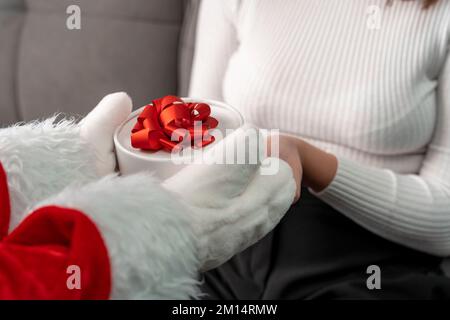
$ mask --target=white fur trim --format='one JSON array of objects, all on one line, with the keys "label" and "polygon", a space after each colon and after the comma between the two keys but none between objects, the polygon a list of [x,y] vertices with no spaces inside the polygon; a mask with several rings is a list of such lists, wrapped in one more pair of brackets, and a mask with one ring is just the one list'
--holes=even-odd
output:
[{"label": "white fur trim", "polygon": [[80,188],[70,188],[40,204],[53,204],[80,209],[94,220],[101,231],[107,245],[112,265],[113,281],[112,299],[180,299],[197,298],[201,294],[198,288],[197,273],[199,262],[197,256],[197,244],[191,229],[189,209],[177,202],[171,193],[161,188],[152,176],[143,173],[138,175],[123,177],[107,177]]},{"label": "white fur trim", "polygon": [[10,190],[12,209],[10,229],[14,228],[22,219],[28,208],[38,201],[58,192],[73,182],[82,183],[95,179],[96,175],[92,164],[94,163],[93,154],[88,145],[79,139],[79,127],[73,120],[65,120],[55,123],[55,117],[39,122],[33,122],[23,125],[19,124],[8,128],[0,129],[0,161],[4,167],[8,176],[8,183]]}]

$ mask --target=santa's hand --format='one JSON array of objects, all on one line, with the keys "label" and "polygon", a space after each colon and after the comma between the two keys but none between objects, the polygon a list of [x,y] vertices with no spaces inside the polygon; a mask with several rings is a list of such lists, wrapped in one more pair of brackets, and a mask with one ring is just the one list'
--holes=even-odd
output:
[{"label": "santa's hand", "polygon": [[[265,159],[265,165],[272,164],[272,171],[264,170],[261,164],[230,164],[194,165],[186,167],[174,176],[164,182],[166,188],[178,194],[191,208],[191,223],[199,244],[199,254],[203,271],[219,266],[235,255],[258,241],[275,227],[290,207],[295,195],[296,185],[290,167],[283,161],[276,158]],[[239,132],[228,139],[225,143],[229,143],[239,136]]]},{"label": "santa's hand", "polygon": [[95,159],[96,169],[99,176],[103,176],[113,172],[116,168],[116,160],[114,152],[113,136],[115,129],[130,115],[132,108],[132,100],[127,94],[123,92],[106,95],[100,102],[80,123],[80,134],[83,139],[92,146],[95,153]]}]

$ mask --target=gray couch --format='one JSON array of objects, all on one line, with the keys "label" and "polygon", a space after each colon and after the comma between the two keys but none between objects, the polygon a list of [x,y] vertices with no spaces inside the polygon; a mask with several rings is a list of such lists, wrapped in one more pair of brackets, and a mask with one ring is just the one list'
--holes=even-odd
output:
[{"label": "gray couch", "polygon": [[[116,91],[127,91],[133,98],[137,108],[155,97],[170,93],[186,94],[188,84],[194,41],[195,22],[198,0],[0,0],[0,127],[19,121],[26,121],[47,116],[59,111],[73,115],[85,115],[104,94]],[[67,7],[73,3],[81,7],[81,30],[69,30],[66,26],[66,21],[69,16],[66,12]]]}]

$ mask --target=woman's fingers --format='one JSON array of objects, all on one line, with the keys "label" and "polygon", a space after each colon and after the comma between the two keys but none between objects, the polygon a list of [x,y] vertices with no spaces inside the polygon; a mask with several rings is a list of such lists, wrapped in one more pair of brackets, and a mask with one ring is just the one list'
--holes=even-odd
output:
[{"label": "woman's fingers", "polygon": [[[303,168],[300,148],[301,144],[301,141],[295,137],[283,135],[275,135],[268,138],[268,144],[269,154],[273,154],[273,156],[276,156],[285,161],[290,167],[294,178],[296,183],[296,191],[294,201],[294,203],[298,201],[300,197],[302,181],[303,179]],[[273,146],[277,148],[276,152],[272,151]]]}]

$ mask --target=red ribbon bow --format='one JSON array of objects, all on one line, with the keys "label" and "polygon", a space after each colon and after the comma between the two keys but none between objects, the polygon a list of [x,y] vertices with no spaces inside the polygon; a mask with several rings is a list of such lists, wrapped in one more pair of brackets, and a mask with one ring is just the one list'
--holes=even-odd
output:
[{"label": "red ribbon bow", "polygon": [[[209,135],[208,130],[215,128],[218,124],[217,120],[210,116],[211,112],[210,106],[205,103],[186,103],[178,97],[169,95],[159,99],[153,100],[151,104],[147,105],[139,116],[135,125],[132,130],[131,139],[132,146],[139,149],[156,151],[162,149],[169,151],[181,148],[177,145],[189,137],[191,146],[203,147],[215,141],[213,136]],[[179,129],[185,129],[184,132],[189,134],[181,135]]]}]

